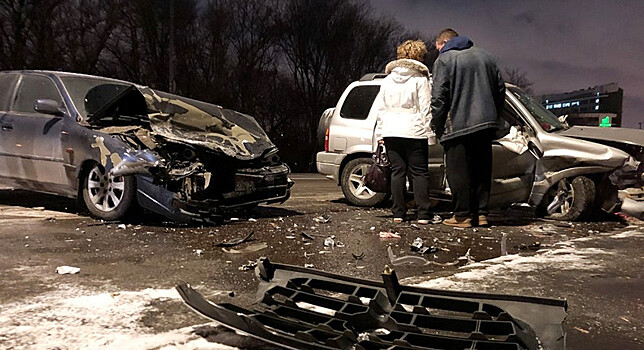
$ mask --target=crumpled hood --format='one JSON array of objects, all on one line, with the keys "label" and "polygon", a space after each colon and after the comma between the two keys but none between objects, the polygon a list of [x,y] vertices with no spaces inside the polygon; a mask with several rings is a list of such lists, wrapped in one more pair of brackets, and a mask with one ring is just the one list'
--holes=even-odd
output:
[{"label": "crumpled hood", "polygon": [[127,98],[140,93],[140,101],[145,101],[145,106],[139,106],[140,113],[147,114],[153,134],[180,143],[185,143],[210,149],[241,160],[251,160],[261,157],[266,151],[275,147],[259,124],[250,116],[215,105],[163,92],[157,91],[147,87],[133,85],[100,108],[87,122],[92,123],[94,119],[99,119],[103,113]]},{"label": "crumpled hood", "polygon": [[560,131],[558,134],[581,139],[596,141],[605,141],[622,143],[635,145],[644,147],[644,130],[623,128],[614,127],[614,128],[593,127],[587,126],[574,126],[566,130]]}]

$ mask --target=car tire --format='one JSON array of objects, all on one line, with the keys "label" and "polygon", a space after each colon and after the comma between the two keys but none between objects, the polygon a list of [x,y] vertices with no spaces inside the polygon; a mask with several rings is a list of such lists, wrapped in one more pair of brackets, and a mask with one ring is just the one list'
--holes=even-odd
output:
[{"label": "car tire", "polygon": [[596,191],[594,182],[586,176],[577,176],[571,181],[568,179],[563,179],[550,189],[544,198],[539,208],[539,212],[543,214],[547,218],[564,221],[578,221],[586,219],[590,213],[592,213],[595,200]]},{"label": "car tire", "polygon": [[365,185],[364,179],[368,170],[372,163],[372,159],[363,157],[350,160],[343,169],[341,179],[341,187],[345,197],[350,203],[357,206],[368,207],[379,205],[388,198],[388,193],[380,193],[369,190]]},{"label": "car tire", "polygon": [[82,193],[83,202],[92,216],[105,220],[119,220],[126,216],[135,205],[136,191],[136,178],[132,176],[119,176],[115,177],[106,172],[105,168],[95,162],[81,179]]}]

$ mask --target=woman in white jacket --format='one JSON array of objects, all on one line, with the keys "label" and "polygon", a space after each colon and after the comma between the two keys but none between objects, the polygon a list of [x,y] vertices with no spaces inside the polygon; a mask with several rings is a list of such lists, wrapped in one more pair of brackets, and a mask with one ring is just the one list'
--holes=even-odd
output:
[{"label": "woman in white jacket", "polygon": [[407,173],[409,172],[413,181],[414,196],[418,209],[418,224],[428,224],[430,217],[428,150],[428,145],[436,143],[435,136],[430,128],[431,115],[430,110],[431,87],[429,80],[429,70],[422,62],[427,52],[425,44],[421,41],[408,40],[397,47],[397,60],[388,63],[385,70],[388,75],[383,81],[380,91],[375,100],[370,113],[377,113],[376,138],[379,143],[385,143],[391,164],[391,189],[393,200],[392,211],[395,223],[403,222],[406,214],[406,202],[404,197]]}]

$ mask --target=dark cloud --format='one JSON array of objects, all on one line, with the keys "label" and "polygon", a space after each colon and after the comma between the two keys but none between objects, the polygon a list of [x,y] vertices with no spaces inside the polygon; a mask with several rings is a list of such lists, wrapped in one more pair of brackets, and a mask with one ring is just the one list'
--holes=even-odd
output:
[{"label": "dark cloud", "polygon": [[370,0],[376,11],[393,16],[411,30],[416,30],[428,36],[434,35],[445,27],[453,28],[496,56],[503,67],[517,68],[527,72],[529,79],[535,82],[533,89],[537,94],[568,91],[617,81],[625,91],[623,126],[638,127],[638,122],[644,122],[644,109],[641,103],[644,99],[644,1],[638,0],[609,1],[605,0],[578,0],[560,1],[556,0],[524,1],[489,0],[484,1],[404,0]]}]

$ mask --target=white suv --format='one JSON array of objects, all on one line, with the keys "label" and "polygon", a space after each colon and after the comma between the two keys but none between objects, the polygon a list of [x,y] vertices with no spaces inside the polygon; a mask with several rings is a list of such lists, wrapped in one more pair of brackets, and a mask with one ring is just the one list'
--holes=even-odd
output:
[{"label": "white suv", "polygon": [[[493,143],[493,181],[491,191],[490,206],[501,208],[517,203],[527,203],[538,208],[541,213],[555,219],[568,220],[582,219],[590,214],[595,207],[600,206],[606,210],[618,210],[615,185],[607,177],[617,170],[616,174],[633,174],[633,164],[637,165],[644,157],[644,131],[629,129],[613,128],[609,131],[602,128],[584,127],[569,128],[561,124],[553,114],[516,86],[506,85],[506,103],[501,114],[503,125],[498,135],[505,135]],[[355,206],[374,206],[386,199],[388,194],[372,192],[364,184],[364,176],[372,161],[371,157],[375,144],[375,116],[368,115],[385,74],[367,74],[358,81],[351,83],[341,96],[335,108],[325,111],[318,126],[318,138],[324,138],[324,151],[317,153],[316,159],[317,171],[339,184],[347,200]],[[430,194],[433,199],[450,199],[451,195],[446,188],[443,159],[443,148],[439,144],[429,146]],[[641,167],[637,176],[643,177]]]}]

